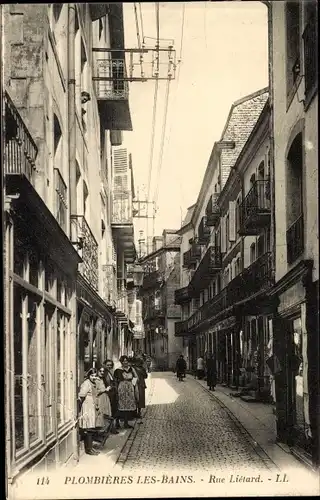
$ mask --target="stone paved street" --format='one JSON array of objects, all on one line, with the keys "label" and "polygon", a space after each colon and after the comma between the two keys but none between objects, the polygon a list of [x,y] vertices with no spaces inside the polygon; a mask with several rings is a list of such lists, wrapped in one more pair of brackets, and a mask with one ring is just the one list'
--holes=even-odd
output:
[{"label": "stone paved street", "polygon": [[148,378],[147,409],[141,425],[137,425],[132,435],[123,465],[125,470],[147,469],[167,471],[174,468],[203,470],[232,469],[266,471],[274,468],[274,464],[251,440],[248,435],[228,413],[218,400],[189,375],[183,382],[178,382],[174,374],[170,373],[154,373]]}]

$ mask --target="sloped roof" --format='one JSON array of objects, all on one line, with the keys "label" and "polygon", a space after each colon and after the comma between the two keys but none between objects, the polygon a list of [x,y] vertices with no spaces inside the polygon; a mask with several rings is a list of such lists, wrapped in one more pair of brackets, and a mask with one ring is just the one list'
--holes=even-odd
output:
[{"label": "sloped roof", "polygon": [[264,88],[264,89],[249,95],[233,103],[225,126],[220,141],[232,141],[236,144],[234,149],[225,149],[221,151],[221,187],[223,188],[228,178],[231,169],[235,164],[237,159],[249,137],[268,99],[268,88]]},{"label": "sloped roof", "polygon": [[181,225],[181,228],[179,229],[183,229],[182,228],[190,223],[192,219],[192,215],[194,211],[196,204],[191,205],[193,206],[188,207],[186,216],[185,217]]}]

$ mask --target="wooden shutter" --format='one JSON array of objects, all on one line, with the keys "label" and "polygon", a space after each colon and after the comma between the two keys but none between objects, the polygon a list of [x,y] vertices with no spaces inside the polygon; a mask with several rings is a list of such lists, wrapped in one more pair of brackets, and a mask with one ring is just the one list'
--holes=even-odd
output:
[{"label": "wooden shutter", "polygon": [[236,202],[234,201],[230,201],[229,204],[229,241],[231,242],[235,242],[236,240]]},{"label": "wooden shutter", "polygon": [[226,240],[226,221],[224,215],[221,219],[221,252],[224,253],[225,253],[227,249]]},{"label": "wooden shutter", "polygon": [[120,223],[129,222],[131,217],[129,186],[129,170],[127,149],[123,148],[114,148],[113,151],[113,223]]}]

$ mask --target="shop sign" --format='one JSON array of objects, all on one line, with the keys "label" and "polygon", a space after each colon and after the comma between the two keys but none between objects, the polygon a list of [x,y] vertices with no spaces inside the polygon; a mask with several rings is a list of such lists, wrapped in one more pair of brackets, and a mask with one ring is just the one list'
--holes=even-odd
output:
[{"label": "shop sign", "polygon": [[301,302],[305,299],[305,289],[301,281],[299,281],[290,288],[284,292],[279,296],[280,302],[278,308],[278,312],[281,313],[285,312],[288,309]]}]

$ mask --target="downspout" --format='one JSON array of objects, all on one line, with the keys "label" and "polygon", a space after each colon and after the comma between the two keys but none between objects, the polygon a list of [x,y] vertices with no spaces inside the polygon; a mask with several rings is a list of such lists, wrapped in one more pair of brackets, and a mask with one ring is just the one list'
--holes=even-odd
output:
[{"label": "downspout", "polygon": [[[75,120],[76,116],[75,101],[75,87],[76,83],[75,78],[75,31],[76,9],[75,4],[69,4],[68,9],[68,92],[67,96],[68,100],[68,150],[69,172],[69,215],[70,219],[69,232],[70,241],[77,242],[77,234],[75,221],[72,216],[77,214],[76,172],[76,133]],[[74,315],[75,353],[73,366],[75,371],[74,382],[76,395],[79,382],[79,378],[77,362],[79,358],[79,339],[77,311],[76,291],[75,290],[74,305],[75,308]],[[74,440],[74,457],[76,461],[79,461],[80,444],[77,430],[76,429]],[[78,411],[77,410],[77,402],[75,399],[74,404],[74,421],[77,422]]]}]

